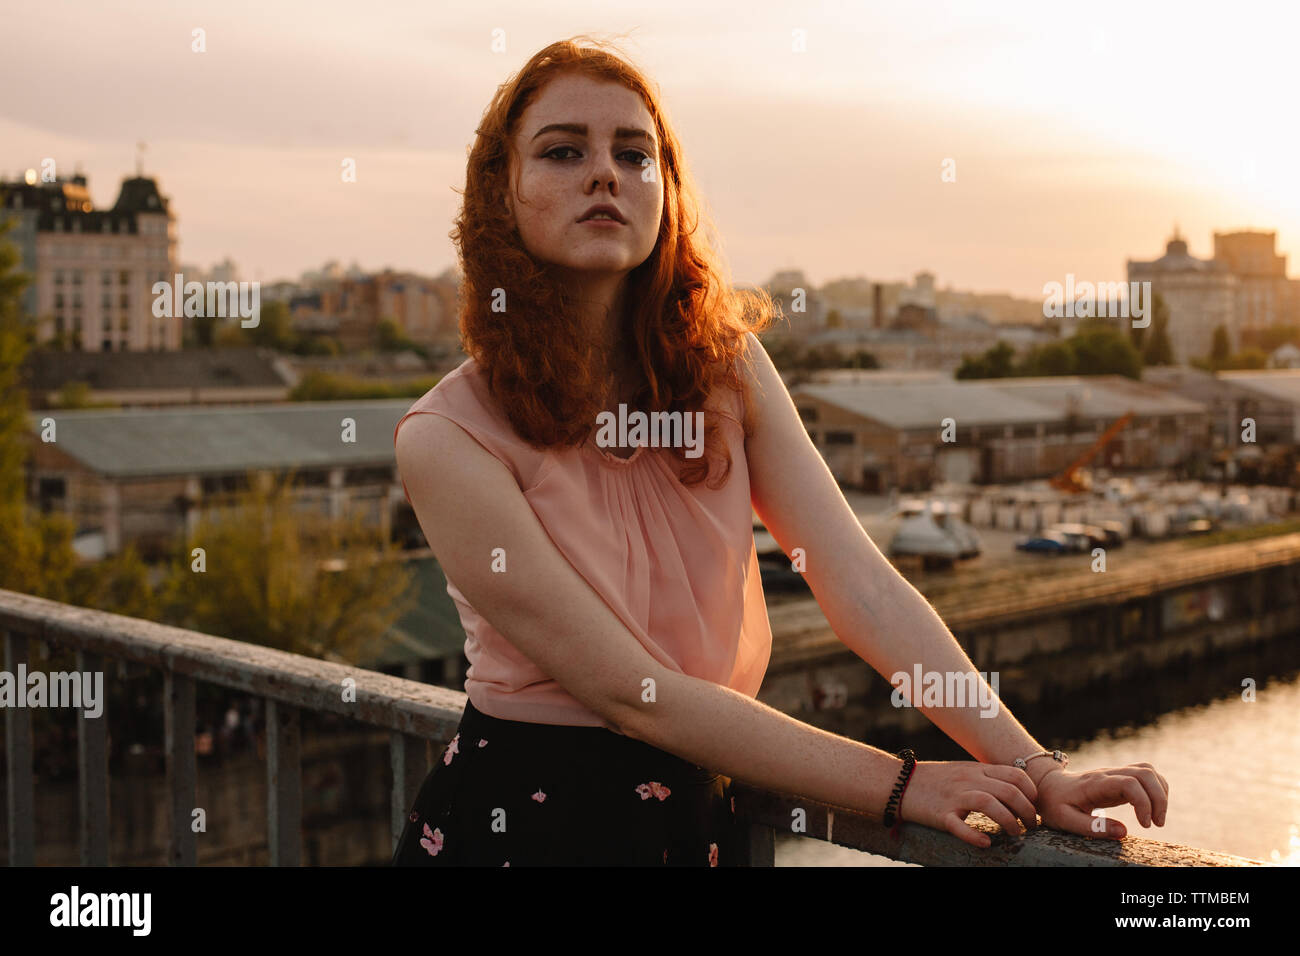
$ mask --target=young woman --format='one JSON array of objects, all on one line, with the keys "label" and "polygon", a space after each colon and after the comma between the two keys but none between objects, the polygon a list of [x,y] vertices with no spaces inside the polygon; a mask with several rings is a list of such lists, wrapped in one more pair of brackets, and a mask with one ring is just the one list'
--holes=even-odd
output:
[{"label": "young woman", "polygon": [[[699,229],[699,202],[657,94],[641,73],[607,49],[570,40],[542,49],[498,92],[483,118],[468,164],[463,209],[453,233],[464,269],[460,332],[470,358],[414,404],[395,429],[396,456],[408,499],[445,574],[466,631],[468,703],[458,730],[420,789],[395,853],[394,865],[729,865],[738,861],[730,779],[879,815],[886,810],[984,847],[989,840],[963,820],[977,810],[1013,833],[1036,823],[1092,835],[1091,809],[1132,803],[1143,826],[1164,825],[1168,787],[1149,764],[1073,774],[1038,744],[1003,706],[991,720],[976,705],[926,708],[927,716],[976,758],[974,762],[912,762],[802,723],[756,701],[772,643],[752,536],[751,505],[786,552],[804,549],[807,582],[839,638],[883,675],[922,670],[965,675],[975,668],[927,601],[898,574],[864,532],[808,436],[773,364],[754,334],[771,320],[770,298],[732,289]],[[676,413],[681,430],[626,438],[599,425],[622,410]],[[699,413],[704,441],[688,448],[686,427]],[[1123,837],[1123,825],[1108,820],[1108,837]]]}]

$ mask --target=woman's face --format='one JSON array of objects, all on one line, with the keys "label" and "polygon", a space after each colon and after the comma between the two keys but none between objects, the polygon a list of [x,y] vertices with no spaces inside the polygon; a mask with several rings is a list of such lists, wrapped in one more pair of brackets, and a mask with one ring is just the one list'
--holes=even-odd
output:
[{"label": "woman's face", "polygon": [[[516,186],[507,201],[525,248],[534,258],[579,273],[626,274],[646,260],[654,249],[661,220],[663,193],[653,119],[639,95],[618,83],[599,81],[581,74],[562,74],[549,82],[521,116],[512,163]],[[579,221],[597,203],[614,206],[623,222]]]}]

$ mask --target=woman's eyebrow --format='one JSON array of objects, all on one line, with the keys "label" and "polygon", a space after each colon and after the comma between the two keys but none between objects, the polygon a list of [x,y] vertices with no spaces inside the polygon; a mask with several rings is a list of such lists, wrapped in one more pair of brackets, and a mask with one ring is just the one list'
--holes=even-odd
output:
[{"label": "woman's eyebrow", "polygon": [[[548,132],[558,131],[571,133],[576,135],[587,136],[588,132],[588,124],[574,123],[554,123],[544,126],[535,133],[533,140]],[[655,146],[655,141],[652,135],[644,129],[633,127],[618,127],[615,131],[615,139],[642,139],[648,142],[651,146]]]}]

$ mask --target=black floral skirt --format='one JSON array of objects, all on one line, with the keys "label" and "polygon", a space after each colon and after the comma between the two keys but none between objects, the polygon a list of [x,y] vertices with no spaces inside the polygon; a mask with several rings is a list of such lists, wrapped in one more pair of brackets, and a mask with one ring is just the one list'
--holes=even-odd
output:
[{"label": "black floral skirt", "polygon": [[485,715],[467,702],[457,733],[422,784],[393,856],[393,866],[738,866],[741,828],[735,822],[730,780],[645,743],[600,727],[583,727],[511,721]]}]

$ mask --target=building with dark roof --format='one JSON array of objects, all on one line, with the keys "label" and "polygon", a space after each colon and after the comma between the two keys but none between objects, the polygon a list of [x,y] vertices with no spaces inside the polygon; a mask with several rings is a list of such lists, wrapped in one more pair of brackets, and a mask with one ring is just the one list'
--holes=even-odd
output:
[{"label": "building with dark roof", "polygon": [[44,179],[31,169],[23,181],[0,182],[0,209],[17,219],[16,229],[10,233],[22,259],[18,268],[34,278],[25,291],[22,309],[36,321],[36,340],[82,351],[173,351],[182,348],[182,318],[153,316],[154,282],[171,281],[176,270],[177,224],[169,202],[152,178],[139,175],[123,180],[117,200],[110,209],[95,209],[84,175],[79,173],[68,179]]},{"label": "building with dark roof", "polygon": [[1101,465],[1118,469],[1155,469],[1176,467],[1199,450],[1208,448],[1207,408],[1203,404],[1118,375],[961,380],[903,381],[885,376],[796,386],[790,392],[810,435],[837,481],[873,493],[925,490],[937,482],[993,483],[1045,478],[1060,472],[1093,445],[1102,432],[1130,409],[1135,417],[1108,447]]},{"label": "building with dark roof", "polygon": [[224,494],[246,488],[249,476],[271,476],[297,471],[296,499],[304,512],[339,517],[361,510],[368,525],[390,533],[395,509],[407,520],[409,514],[395,465],[393,429],[412,401],[403,399],[157,409],[38,411],[29,412],[29,496],[40,510],[65,513],[74,521],[79,549],[86,558],[115,553],[131,541],[146,555],[162,555],[205,507],[222,503]]}]

